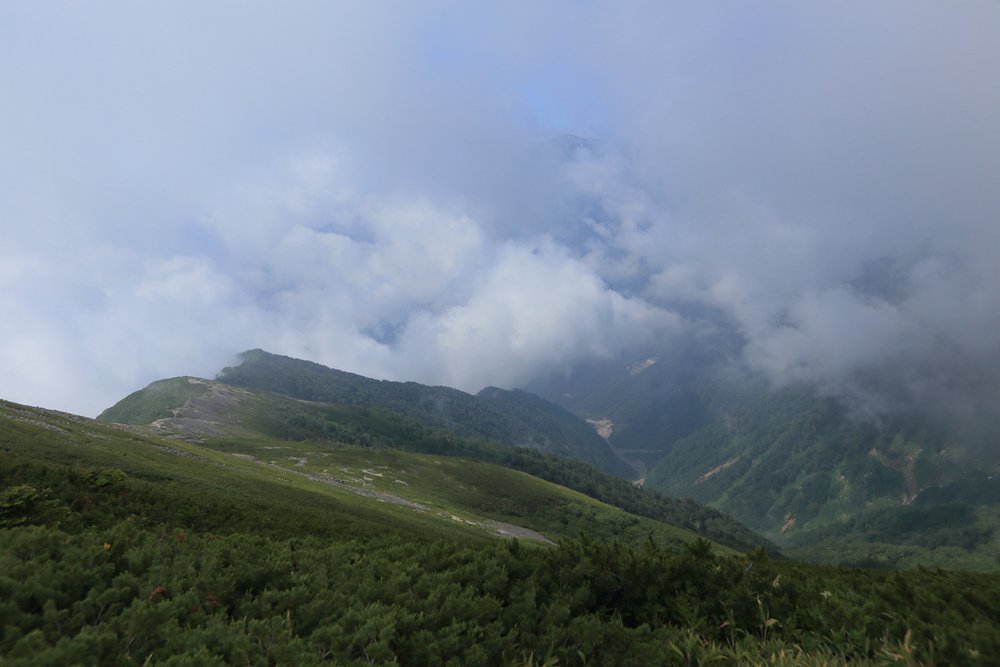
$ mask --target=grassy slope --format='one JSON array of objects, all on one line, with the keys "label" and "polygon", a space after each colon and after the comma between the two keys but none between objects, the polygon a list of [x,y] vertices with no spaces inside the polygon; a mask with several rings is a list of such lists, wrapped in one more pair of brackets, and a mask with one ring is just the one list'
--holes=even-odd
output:
[{"label": "grassy slope", "polygon": [[[697,539],[694,533],[632,515],[542,480],[498,466],[440,456],[323,446],[258,439],[217,440],[213,448],[127,431],[88,420],[9,403],[0,403],[0,449],[4,454],[4,478],[20,478],[18,466],[78,469],[109,467],[124,469],[136,494],[173,508],[175,524],[199,522],[211,530],[212,516],[227,512],[239,518],[241,529],[259,524],[278,533],[378,535],[397,532],[468,541],[489,540],[493,531],[468,523],[491,520],[507,522],[542,532],[555,539],[583,534],[637,544],[650,535],[660,544],[677,545]],[[429,505],[430,511],[421,511],[357,495],[347,490],[304,477],[303,472],[322,473],[325,469],[345,479],[346,485],[385,492]],[[287,457],[310,456],[311,462],[301,466]],[[265,463],[234,456],[232,452],[254,455]]]},{"label": "grassy slope", "polygon": [[698,536],[689,531],[625,512],[573,491],[517,471],[478,461],[453,457],[319,443],[232,438],[207,440],[204,445],[222,451],[243,453],[296,472],[330,475],[349,484],[404,497],[428,507],[436,515],[460,522],[490,520],[513,523],[555,538],[585,536],[637,545],[650,536],[659,544],[675,545],[692,541]]},{"label": "grassy slope", "polygon": [[[426,426],[406,417],[385,410],[298,400],[284,396],[237,389],[221,383],[205,381],[208,389],[203,395],[173,409],[178,416],[158,421],[156,425],[160,432],[198,440],[220,436],[249,437],[347,444],[462,457],[495,464],[528,473],[647,519],[696,532],[709,539],[739,550],[747,550],[760,546],[776,552],[776,548],[724,514],[689,501],[680,501],[638,489],[624,480],[603,473],[579,461],[549,456],[530,449],[514,448],[461,437],[447,431]],[[129,410],[118,410],[126,419],[145,411],[140,392],[130,397]],[[504,392],[499,401],[536,402],[533,396],[516,392]],[[159,387],[191,382],[187,377],[153,383]],[[150,396],[152,400],[159,401],[161,393],[159,389]],[[564,531],[572,522],[560,521]]]},{"label": "grassy slope", "polygon": [[674,499],[638,488],[626,481],[606,474],[579,461],[554,457],[528,449],[503,447],[491,443],[461,438],[441,429],[432,429],[395,414],[379,410],[291,400],[270,394],[245,401],[227,417],[240,430],[288,440],[347,443],[415,452],[457,456],[497,464],[533,475],[643,517],[696,532],[709,539],[739,550],[761,547],[776,553],[776,547],[723,513],[691,501]]},{"label": "grassy slope", "polygon": [[208,385],[196,378],[180,377],[161,380],[150,384],[144,389],[134,392],[100,414],[97,420],[114,423],[137,425],[145,425],[159,419],[168,418],[173,415],[173,410],[189,399],[203,395]]},{"label": "grassy slope", "polygon": [[54,480],[53,487],[93,470],[119,468],[128,475],[129,502],[114,510],[180,525],[196,525],[202,530],[230,531],[255,530],[279,536],[309,534],[321,536],[349,532],[362,537],[401,532],[477,540],[481,536],[404,508],[380,503],[288,473],[188,443],[122,430],[86,419],[0,401],[0,466],[5,482],[29,482],[32,475]]}]

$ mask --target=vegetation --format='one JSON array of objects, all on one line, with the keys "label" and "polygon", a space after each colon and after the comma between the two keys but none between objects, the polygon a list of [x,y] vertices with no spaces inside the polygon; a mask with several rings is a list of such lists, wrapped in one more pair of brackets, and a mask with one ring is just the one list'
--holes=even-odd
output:
[{"label": "vegetation", "polygon": [[[329,445],[318,451],[315,445],[248,438],[212,441],[216,452],[201,445],[156,437],[136,430],[125,431],[80,418],[71,419],[45,410],[0,403],[0,471],[5,479],[18,480],[2,497],[4,505],[24,505],[31,493],[43,494],[63,508],[88,504],[90,516],[105,514],[104,524],[129,517],[170,516],[173,521],[217,531],[225,518],[234,530],[268,530],[281,537],[309,534],[319,536],[406,534],[470,541],[488,541],[507,532],[545,541],[585,534],[637,544],[650,537],[660,544],[676,547],[696,539],[698,535],[667,523],[636,516],[548,482],[495,465],[445,457]],[[128,478],[120,491],[97,504],[86,479],[90,473],[118,469]]]},{"label": "vegetation", "polygon": [[[739,555],[702,540],[647,531],[648,538],[613,537],[613,509],[567,490],[549,492],[547,482],[485,463],[382,448],[377,432],[368,447],[246,437],[212,440],[211,448],[0,401],[0,663],[14,665],[115,664],[509,664],[513,665],[718,664],[991,664],[1000,651],[1000,575],[919,570],[899,572],[819,566],[769,558],[763,548]],[[565,534],[556,546],[493,538],[489,532],[436,513],[439,507],[466,517],[493,515],[558,523],[561,510],[576,506],[606,512],[576,539]],[[375,473],[372,492],[399,485],[431,512],[395,505],[311,480],[325,469],[348,480],[359,471]],[[491,446],[428,430],[420,438],[458,446]],[[367,413],[384,430],[413,424]],[[360,432],[364,411],[343,408]]]},{"label": "vegetation", "polygon": [[1000,476],[956,445],[945,448],[943,435],[913,419],[877,425],[849,418],[835,400],[821,397],[804,388],[794,387],[775,392],[719,387],[705,396],[717,417],[711,424],[677,441],[648,477],[647,484],[671,494],[689,496],[730,512],[737,518],[794,551],[797,556],[853,564],[888,566],[915,565],[991,569],[1000,564]]},{"label": "vegetation", "polygon": [[216,535],[178,528],[143,529],[122,522],[109,527],[71,533],[48,526],[0,530],[0,615],[5,629],[0,649],[8,664],[132,663],[209,664],[315,664],[326,661],[348,664],[674,664],[749,663],[800,664],[990,664],[999,649],[1000,587],[995,576],[918,571],[904,574],[811,567],[769,561],[759,556],[719,558],[697,544],[677,555],[650,545],[640,549],[583,541],[544,550],[519,548],[518,543],[460,547],[442,542],[385,538],[366,540],[275,539],[242,533]]},{"label": "vegetation", "polygon": [[[776,547],[722,513],[689,500],[679,500],[642,490],[622,479],[603,473],[584,463],[541,453],[536,450],[499,445],[488,441],[465,438],[443,429],[433,428],[386,410],[297,400],[279,395],[243,391],[239,401],[231,402],[228,397],[214,404],[210,397],[220,395],[219,389],[228,386],[201,380],[211,389],[193,411],[182,405],[174,407],[180,419],[163,421],[158,425],[169,430],[171,423],[178,426],[176,433],[181,436],[195,434],[208,445],[218,449],[256,455],[261,454],[252,434],[268,439],[313,442],[306,449],[325,449],[324,457],[330,455],[330,449],[347,445],[461,457],[511,468],[565,487],[638,516],[671,526],[681,527],[733,548],[743,550],[761,546],[776,552]],[[489,399],[528,407],[519,410],[523,414],[552,412],[551,423],[561,418],[561,410],[529,394],[496,390],[500,394]],[[562,512],[557,532],[563,533],[577,522],[567,520],[568,512]],[[204,439],[205,434],[219,432],[242,434],[238,437]],[[133,414],[143,411],[141,401],[133,398],[128,405]],[[639,527],[629,530],[622,528],[614,534],[621,539],[625,533],[637,534]],[[189,383],[188,377],[153,384]],[[493,484],[491,494],[496,495],[498,486]],[[265,442],[262,447],[273,447],[273,443]]]},{"label": "vegetation", "polygon": [[[552,456],[528,449],[498,446],[492,443],[462,438],[443,430],[430,428],[390,412],[380,410],[288,401],[276,396],[249,403],[242,416],[233,417],[243,427],[270,437],[287,440],[345,443],[367,447],[391,448],[397,450],[462,457],[495,464],[524,472],[575,491],[633,514],[693,531],[719,543],[741,550],[762,547],[776,553],[775,546],[719,511],[690,500],[670,498],[654,491],[644,490],[624,480],[601,472],[581,462]],[[240,450],[242,440],[231,440],[229,446]],[[208,441],[208,446],[219,446],[219,441]]]},{"label": "vegetation", "polygon": [[[740,342],[722,338],[707,346],[681,346],[685,354],[662,352],[638,364],[623,360],[580,367],[569,377],[552,377],[531,389],[583,417],[608,420],[614,424],[609,442],[636,467],[645,466],[645,485],[675,497],[689,497],[723,511],[777,543],[792,556],[830,562],[888,567],[924,566],[993,569],[1000,561],[1000,461],[992,442],[976,429],[948,430],[919,413],[898,411],[875,421],[833,398],[804,385],[777,388],[699,354],[707,349],[723,350]],[[977,415],[980,424],[996,421],[996,415]]]},{"label": "vegetation", "polygon": [[[581,413],[592,417],[613,416],[612,442],[646,448],[626,453],[636,465],[649,465],[644,490],[551,453],[593,461],[600,448],[581,454],[579,433],[600,440],[581,420],[530,393],[487,388],[475,397],[447,388],[370,380],[302,361],[251,350],[239,366],[225,370],[221,377],[254,390],[187,378],[162,381],[127,399],[108,412],[133,423],[158,417],[157,426],[207,424],[198,437],[262,435],[269,438],[457,456],[505,466],[556,483],[639,516],[691,530],[732,548],[775,547],[727,516],[731,515],[799,558],[845,564],[884,567],[927,566],[989,570],[1000,564],[1000,469],[915,416],[877,424],[851,418],[840,404],[803,386],[772,390],[744,378],[729,382],[684,370],[684,360],[651,358],[638,365],[623,365],[610,375],[572,378],[580,391],[564,399],[576,409],[605,405],[614,411]],[[531,451],[511,446],[515,441],[530,442]],[[290,398],[340,400],[341,404]],[[518,434],[500,442],[499,433]],[[161,417],[175,412],[179,419]]]},{"label": "vegetation", "polygon": [[500,444],[527,447],[550,453],[576,458],[616,475],[632,476],[635,472],[616,456],[608,444],[581,420],[559,407],[522,392],[510,392],[490,387],[477,397],[448,387],[431,387],[412,382],[381,381],[329,368],[315,363],[267,353],[259,349],[242,353],[240,365],[224,368],[217,380],[233,386],[275,393],[299,399],[351,406],[378,408],[390,411],[429,426],[446,429],[458,435],[485,440]]},{"label": "vegetation", "polygon": [[162,380],[153,383],[144,389],[131,394],[103,412],[98,418],[102,421],[125,424],[140,425],[148,424],[156,420],[171,417],[174,409],[180,406],[189,399],[203,395],[206,387],[203,382],[195,378],[182,377]]}]

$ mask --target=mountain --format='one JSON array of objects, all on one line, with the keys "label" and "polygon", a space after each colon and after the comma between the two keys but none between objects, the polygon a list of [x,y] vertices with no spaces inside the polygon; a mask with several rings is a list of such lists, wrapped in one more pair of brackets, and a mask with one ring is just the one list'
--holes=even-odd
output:
[{"label": "mountain", "polygon": [[[690,501],[682,501],[639,489],[625,480],[601,472],[582,462],[515,447],[462,437],[448,430],[431,427],[389,410],[293,399],[280,394],[237,388],[220,382],[188,377],[160,380],[131,395],[103,413],[99,419],[144,427],[150,432],[256,456],[255,443],[263,441],[272,449],[276,440],[286,449],[289,442],[307,442],[322,448],[352,446],[461,457],[503,466],[555,483],[638,516],[686,529],[739,550],[761,547],[774,552],[776,547],[721,512]],[[542,400],[522,392],[501,392],[502,400],[513,396],[516,403],[537,411]],[[550,411],[561,417],[559,408]]]},{"label": "mountain", "polygon": [[645,485],[676,497],[689,497],[725,511],[798,556],[841,563],[888,566],[919,564],[934,566],[990,568],[1000,562],[1000,462],[990,451],[970,444],[918,414],[899,414],[878,421],[861,417],[842,402],[807,385],[774,388],[743,373],[729,372],[681,359],[653,355],[580,369],[570,378],[550,378],[532,389],[610,431],[609,441],[619,454],[645,471]]},{"label": "mountain", "polygon": [[748,525],[802,555],[853,563],[881,564],[902,562],[971,567],[991,567],[1000,562],[1000,466],[913,415],[875,423],[855,417],[835,398],[821,396],[811,387],[797,386],[773,391],[759,387],[719,392],[705,401],[712,418],[706,426],[678,440],[648,475],[647,484],[668,493],[694,498],[728,511]]},{"label": "mountain", "polygon": [[608,444],[582,421],[564,409],[523,393],[490,388],[476,396],[448,387],[433,387],[411,382],[377,380],[323,366],[317,363],[271,354],[261,350],[251,350],[241,354],[241,364],[223,369],[216,380],[231,386],[277,393],[298,399],[346,405],[386,409],[429,426],[444,428],[459,435],[576,458],[615,475],[633,478],[634,470],[617,456]]},{"label": "mountain", "polygon": [[[73,664],[515,664],[788,664],[876,664],[906,660],[912,663],[990,665],[1000,640],[1000,579],[996,574],[832,568],[769,558],[762,548],[738,554],[662,522],[634,515],[526,474],[469,458],[392,450],[376,442],[412,431],[409,443],[476,444],[376,409],[297,401],[192,378],[157,383],[150,404],[133,397],[125,411],[152,421],[152,427],[106,423],[0,400],[0,662],[6,665]],[[266,414],[308,430],[316,423],[298,416],[341,414],[341,428],[370,444],[268,438],[257,432]],[[480,443],[483,447],[547,458],[536,451]]]},{"label": "mountain", "polygon": [[709,362],[690,354],[679,355],[657,352],[633,359],[618,359],[612,362],[581,364],[570,372],[541,379],[529,386],[530,390],[589,421],[594,428],[600,428],[615,451],[643,474],[671,449],[673,442],[707,424],[709,418],[697,386],[701,373]]}]

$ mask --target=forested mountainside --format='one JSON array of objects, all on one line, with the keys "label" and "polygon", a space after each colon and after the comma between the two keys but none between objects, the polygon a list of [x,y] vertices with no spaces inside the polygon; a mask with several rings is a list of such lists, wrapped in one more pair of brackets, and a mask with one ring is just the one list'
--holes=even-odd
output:
[{"label": "forested mountainside", "polygon": [[617,456],[607,443],[581,420],[564,409],[523,393],[490,388],[475,396],[449,387],[432,387],[416,383],[376,380],[326,367],[312,362],[271,354],[259,349],[242,353],[240,365],[224,368],[216,379],[232,386],[273,392],[299,399],[362,407],[384,408],[430,426],[445,428],[459,435],[483,439],[502,444],[533,448],[545,452],[575,458],[622,477],[634,477],[634,470]]},{"label": "forested mountainside", "polygon": [[[201,444],[145,427],[115,425],[0,401],[0,660],[9,665],[166,663],[173,664],[581,664],[991,664],[1000,651],[1000,575],[922,570],[891,572],[812,565],[771,559],[762,548],[737,554],[679,529],[624,512],[524,474],[479,462],[346,443],[200,435]],[[338,407],[353,414],[359,432],[365,409]]]},{"label": "forested mountainside", "polygon": [[725,511],[800,556],[842,563],[991,568],[1000,563],[1000,466],[992,449],[978,446],[914,413],[876,420],[860,417],[838,400],[805,385],[773,388],[744,374],[705,370],[699,374],[682,363],[675,369],[668,358],[648,357],[635,362],[582,369],[576,375],[533,387],[551,399],[610,430],[609,443],[638,467],[646,466],[645,485],[673,496],[694,498]]},{"label": "forested mountainside", "polygon": [[953,567],[992,568],[1000,564],[1000,476],[997,464],[955,439],[915,418],[876,423],[853,418],[835,399],[818,396],[807,388],[795,387],[777,391],[718,391],[706,401],[712,420],[706,426],[676,441],[647,477],[647,483],[670,494],[694,498],[726,510],[755,529],[806,556],[850,563],[901,563]]}]

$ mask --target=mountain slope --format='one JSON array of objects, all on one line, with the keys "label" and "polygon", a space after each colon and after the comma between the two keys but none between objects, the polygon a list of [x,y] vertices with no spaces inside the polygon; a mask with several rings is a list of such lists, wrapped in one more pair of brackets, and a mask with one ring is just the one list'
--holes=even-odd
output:
[{"label": "mountain slope", "polygon": [[[130,513],[212,531],[259,529],[279,536],[301,534],[374,536],[398,533],[478,543],[499,536],[515,536],[544,544],[583,533],[638,544],[650,537],[663,545],[680,545],[698,538],[693,532],[632,514],[546,481],[497,465],[445,456],[243,437],[214,442],[213,447],[161,436],[143,427],[110,425],[74,416],[0,401],[0,447],[3,477],[26,483],[54,476],[72,478],[79,492],[87,492],[90,477],[113,480],[90,490],[112,487],[115,493],[97,504],[119,519]],[[71,496],[62,500],[69,507],[80,503]]]},{"label": "mountain slope", "polygon": [[752,390],[720,392],[708,404],[713,418],[707,426],[679,440],[650,473],[646,482],[669,493],[695,498],[732,512],[739,519],[783,544],[802,549],[797,553],[855,563],[883,563],[905,562],[968,567],[993,567],[1000,555],[1000,469],[914,417],[876,424],[852,418],[836,400],[819,396],[807,387],[792,387],[778,391]]},{"label": "mountain slope", "polygon": [[533,388],[586,418],[599,419],[612,430],[609,442],[637,465],[648,464],[645,485],[676,497],[689,497],[725,511],[800,556],[844,563],[890,565],[920,564],[953,567],[993,568],[1000,556],[1000,468],[996,457],[931,424],[919,414],[901,414],[877,422],[856,417],[836,400],[804,385],[776,389],[744,374],[703,367],[663,356],[582,369],[569,379],[554,378]]},{"label": "mountain slope", "polygon": [[[898,573],[815,566],[767,558],[762,550],[730,556],[708,542],[677,533],[650,532],[648,524],[525,475],[462,459],[355,447],[320,447],[314,442],[282,442],[245,436],[208,439],[215,449],[157,435],[142,427],[120,426],[0,401],[0,661],[5,665],[72,664],[538,664],[698,664],[876,664],[905,659],[915,663],[990,665],[1000,642],[1000,580],[997,575],[920,570]],[[533,517],[551,524],[552,535],[572,529],[585,537],[552,545],[495,539],[518,524],[484,519],[497,514],[521,521]],[[390,502],[404,490],[411,505]]]},{"label": "mountain slope", "polygon": [[487,440],[501,444],[533,448],[545,452],[569,456],[593,465],[613,474],[626,477],[634,476],[634,471],[616,456],[607,443],[571,414],[556,406],[518,394],[501,400],[505,391],[493,388],[478,397],[447,387],[432,387],[416,383],[376,380],[326,367],[316,363],[271,354],[258,349],[242,353],[240,365],[224,368],[216,380],[232,386],[272,392],[300,399],[346,405],[387,409],[427,425],[447,429],[459,435]]},{"label": "mountain slope", "polygon": [[[184,377],[158,381],[148,386],[150,400],[161,409],[164,395],[191,396],[166,410],[172,416],[151,421],[147,428],[161,434],[256,455],[254,442],[281,440],[283,448],[296,440],[326,450],[347,445],[460,457],[505,466],[560,485],[638,516],[689,530],[736,549],[745,550],[760,547],[776,552],[775,547],[726,515],[693,502],[677,500],[639,489],[622,479],[607,475],[581,462],[547,455],[530,449],[508,447],[461,437],[448,431],[429,427],[403,416],[382,410],[292,399],[282,395],[239,389],[214,381]],[[125,420],[139,420],[152,412],[143,402],[146,390],[140,390],[107,412]]]}]

